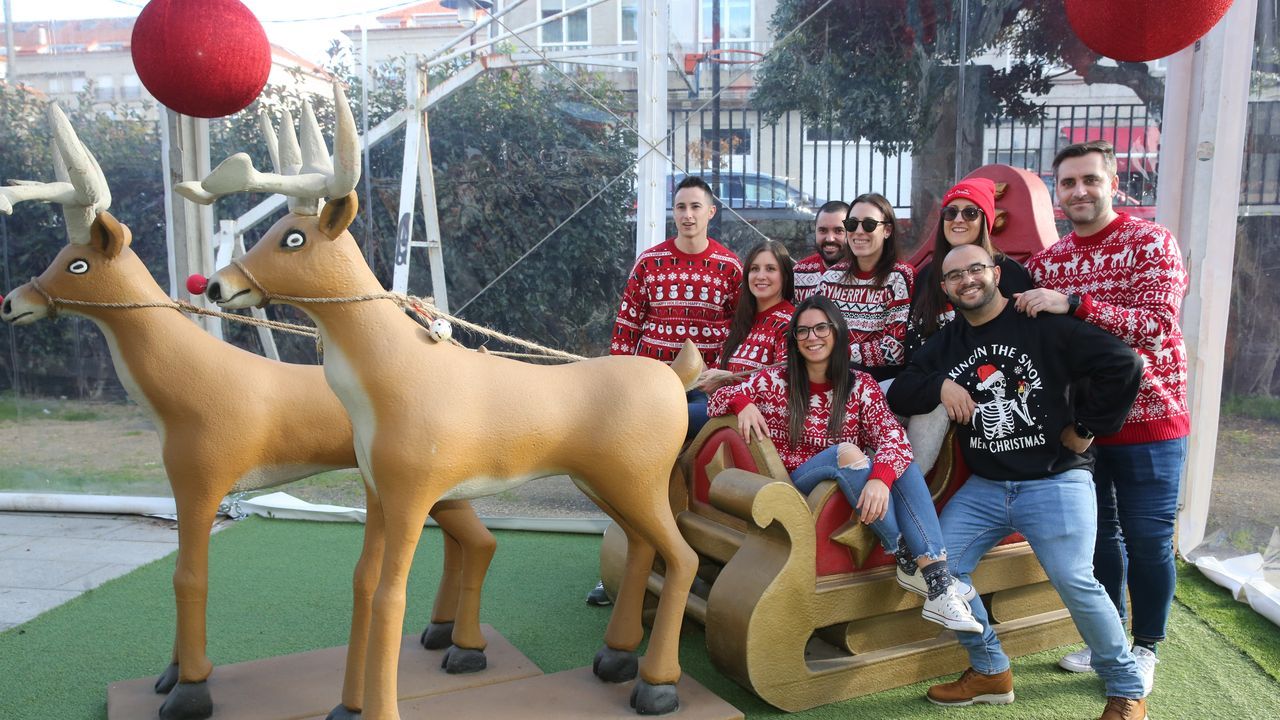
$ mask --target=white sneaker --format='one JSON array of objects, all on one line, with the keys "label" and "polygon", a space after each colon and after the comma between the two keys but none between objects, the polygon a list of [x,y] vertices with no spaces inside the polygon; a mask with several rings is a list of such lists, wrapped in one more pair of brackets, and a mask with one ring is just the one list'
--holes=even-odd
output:
[{"label": "white sneaker", "polygon": [[1144,647],[1135,645],[1132,650],[1142,682],[1144,697],[1152,692],[1154,681],[1155,666],[1159,663],[1159,659],[1153,651]]},{"label": "white sneaker", "polygon": [[968,604],[958,593],[954,583],[943,594],[933,599],[926,599],[923,606],[922,615],[925,619],[934,622],[954,631],[979,633],[983,631],[983,626],[976,621]]},{"label": "white sneaker", "polygon": [[1058,665],[1063,669],[1072,672],[1079,673],[1092,672],[1091,661],[1091,649],[1086,645],[1082,650],[1076,651],[1068,654],[1059,660]]},{"label": "white sneaker", "polygon": [[[901,588],[922,597],[927,598],[927,585],[922,572],[918,571],[912,574],[906,573],[901,566],[896,566],[896,573],[897,582]],[[954,579],[953,586],[964,601],[972,601],[977,595],[975,589],[970,585],[958,579]]]}]

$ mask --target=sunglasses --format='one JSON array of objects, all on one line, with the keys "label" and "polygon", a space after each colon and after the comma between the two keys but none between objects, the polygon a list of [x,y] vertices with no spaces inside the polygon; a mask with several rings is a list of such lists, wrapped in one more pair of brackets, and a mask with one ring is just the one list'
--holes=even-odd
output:
[{"label": "sunglasses", "polygon": [[963,269],[959,269],[944,273],[942,277],[945,282],[953,284],[959,282],[968,277],[978,277],[984,274],[985,271],[996,266],[979,263],[975,263]]},{"label": "sunglasses", "polygon": [[835,328],[834,324],[829,322],[822,322],[811,327],[799,325],[794,327],[794,334],[797,340],[804,340],[808,338],[811,332],[816,338],[824,338],[830,336]]},{"label": "sunglasses", "polygon": [[962,217],[964,221],[972,223],[976,221],[983,216],[982,210],[976,206],[967,206],[962,209],[953,205],[949,205],[942,210],[942,216],[945,221],[950,222],[955,221],[958,217]]},{"label": "sunglasses", "polygon": [[854,232],[860,225],[864,232],[869,233],[874,232],[879,225],[891,225],[891,221],[877,220],[869,217],[861,219],[851,217],[844,219],[843,224],[846,232]]}]

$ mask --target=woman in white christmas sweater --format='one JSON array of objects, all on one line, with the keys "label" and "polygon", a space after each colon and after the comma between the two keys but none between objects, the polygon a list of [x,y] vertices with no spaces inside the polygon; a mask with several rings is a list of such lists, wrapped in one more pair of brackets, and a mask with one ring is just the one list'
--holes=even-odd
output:
[{"label": "woman in white christmas sweater", "polygon": [[850,333],[849,351],[853,363],[864,369],[880,383],[891,379],[904,367],[906,333],[914,284],[914,270],[898,260],[896,220],[892,204],[881,194],[867,193],[855,198],[844,223],[847,240],[847,270],[837,281],[824,284],[820,291],[834,302],[847,322]]},{"label": "woman in white christmas sweater", "polygon": [[974,620],[966,600],[973,597],[973,589],[956,581],[949,572],[937,515],[923,476],[914,462],[905,432],[888,407],[880,387],[869,374],[851,369],[847,353],[849,331],[840,312],[828,298],[817,294],[800,303],[787,334],[787,359],[784,367],[763,369],[742,383],[717,390],[711,397],[708,410],[713,417],[737,413],[739,428],[746,440],[767,435],[773,442],[796,487],[806,495],[822,480],[835,480],[862,522],[868,524],[897,561],[897,580],[902,587],[925,597],[923,617],[955,631],[979,632],[981,626]]}]

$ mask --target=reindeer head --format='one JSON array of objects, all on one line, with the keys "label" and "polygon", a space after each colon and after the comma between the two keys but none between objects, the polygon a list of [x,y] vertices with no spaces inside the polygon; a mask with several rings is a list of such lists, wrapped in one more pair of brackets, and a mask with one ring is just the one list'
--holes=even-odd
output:
[{"label": "reindeer head", "polygon": [[15,181],[12,186],[0,188],[0,212],[10,214],[15,203],[32,200],[62,204],[69,242],[39,277],[15,289],[5,299],[0,315],[7,323],[28,324],[50,315],[57,309],[50,303],[56,299],[102,302],[127,302],[141,299],[154,300],[158,288],[143,264],[128,248],[131,238],[130,231],[107,212],[111,199],[110,192],[97,161],[82,144],[64,114],[56,104],[50,104],[49,117],[54,139],[55,182]]},{"label": "reindeer head", "polygon": [[[360,172],[358,138],[349,105],[339,86],[335,85],[335,156],[331,163],[310,103],[304,105],[300,144],[290,115],[286,111],[278,138],[264,109],[259,119],[276,170],[275,174],[255,171],[247,155],[239,153],[222,162],[204,181],[183,183],[175,188],[188,199],[207,204],[226,194],[243,191],[275,192],[288,196],[290,213],[274,224],[256,245],[231,267],[220,269],[208,282],[207,297],[227,308],[261,306],[277,298],[334,297],[369,291],[371,281],[375,291],[380,289],[347,228],[357,214],[355,188]],[[321,210],[320,200],[330,198]]]}]

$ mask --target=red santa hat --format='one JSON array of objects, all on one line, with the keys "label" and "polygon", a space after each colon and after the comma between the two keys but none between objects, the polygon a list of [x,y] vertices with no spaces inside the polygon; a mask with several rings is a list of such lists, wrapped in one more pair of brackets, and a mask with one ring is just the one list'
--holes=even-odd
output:
[{"label": "red santa hat", "polygon": [[978,388],[984,390],[996,382],[1004,379],[1004,374],[997,368],[993,365],[987,364],[978,367],[976,371],[980,381]]},{"label": "red santa hat", "polygon": [[996,218],[995,203],[995,193],[996,187],[994,181],[986,178],[966,178],[955,185],[943,196],[942,207],[946,206],[954,200],[963,198],[970,201],[982,210],[989,234],[992,232]]}]

